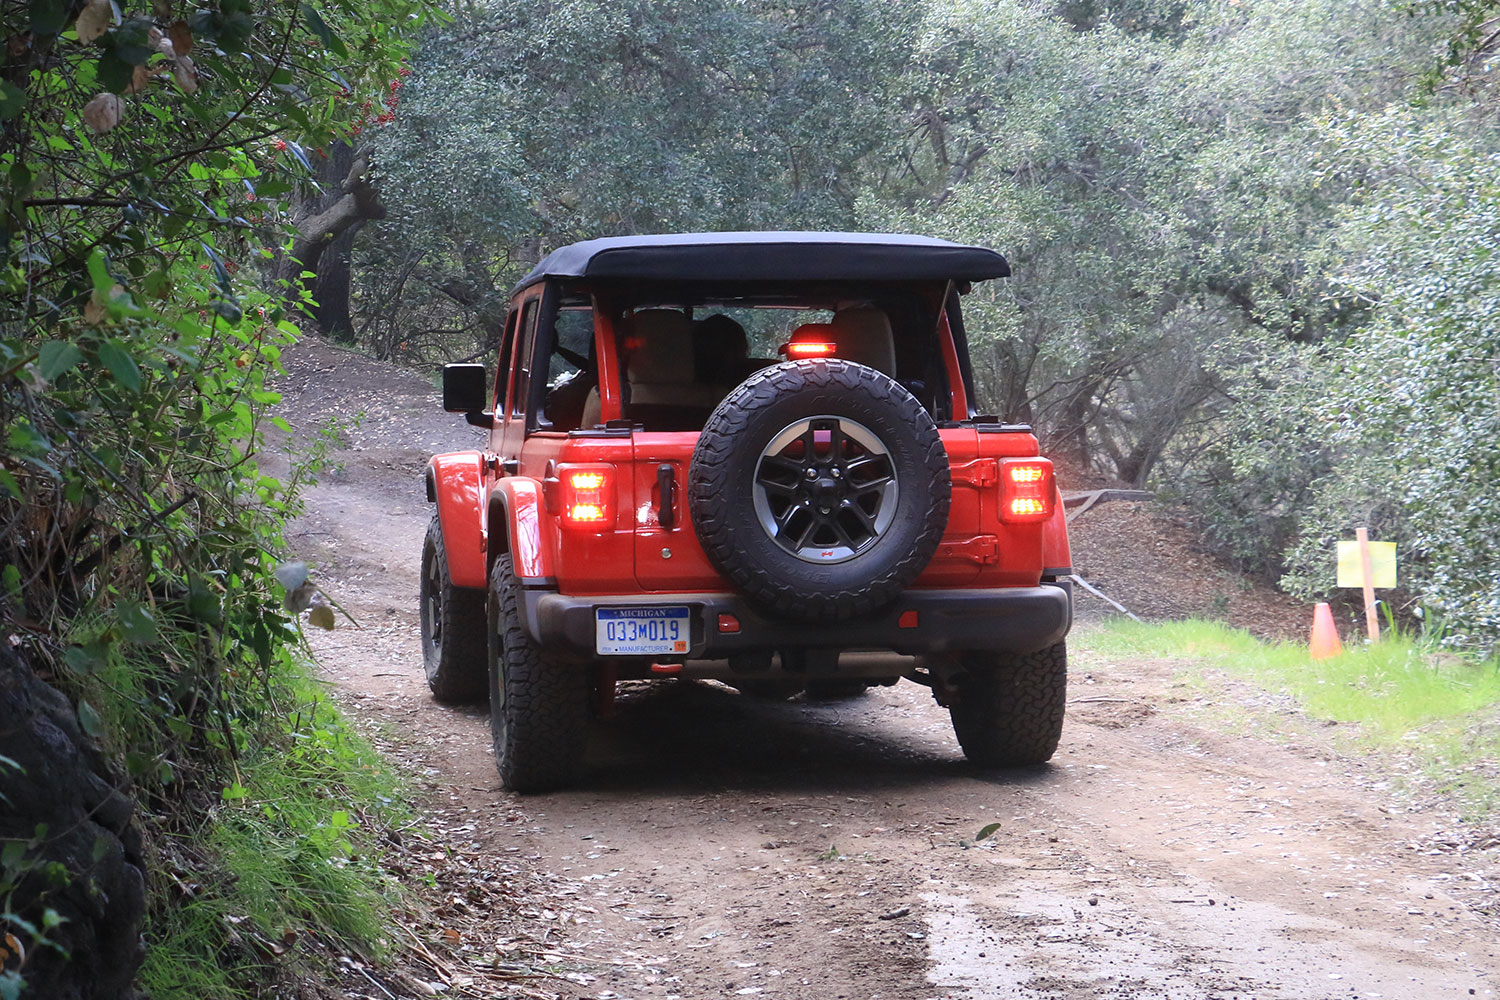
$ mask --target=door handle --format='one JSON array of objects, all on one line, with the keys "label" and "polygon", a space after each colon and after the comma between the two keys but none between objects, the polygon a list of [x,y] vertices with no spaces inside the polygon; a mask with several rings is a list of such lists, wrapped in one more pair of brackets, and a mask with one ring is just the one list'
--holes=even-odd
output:
[{"label": "door handle", "polygon": [[659,493],[660,499],[658,511],[658,521],[661,526],[671,528],[675,522],[675,495],[676,489],[674,468],[671,464],[663,463],[658,466],[657,475]]}]

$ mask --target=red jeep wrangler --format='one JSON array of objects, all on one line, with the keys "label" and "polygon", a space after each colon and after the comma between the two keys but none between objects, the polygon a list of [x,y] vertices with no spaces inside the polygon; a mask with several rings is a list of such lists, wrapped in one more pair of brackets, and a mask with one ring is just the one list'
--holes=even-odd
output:
[{"label": "red jeep wrangler", "polygon": [[576,778],[590,714],[608,707],[618,680],[666,675],[719,679],[748,692],[851,691],[905,677],[929,687],[948,709],[967,758],[984,767],[1043,763],[1058,745],[1065,707],[1065,636],[1071,624],[1070,553],[1054,472],[1029,429],[977,414],[959,298],[974,282],[1007,276],[1008,264],[996,252],[913,235],[772,232],[600,238],[563,247],[543,259],[514,291],[492,390],[483,365],[446,365],[443,405],[490,431],[486,449],[436,456],[426,471],[427,497],[437,505],[422,554],[421,617],[427,678],[440,701],[489,698],[496,759],[504,786],[523,792],[556,788]]}]

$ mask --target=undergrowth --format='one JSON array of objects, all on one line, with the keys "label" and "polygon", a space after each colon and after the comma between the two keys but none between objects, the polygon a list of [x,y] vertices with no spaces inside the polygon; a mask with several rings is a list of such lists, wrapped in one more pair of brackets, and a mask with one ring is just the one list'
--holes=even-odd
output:
[{"label": "undergrowth", "polygon": [[[1349,643],[1340,656],[1314,662],[1303,643],[1265,643],[1244,632],[1218,623],[1195,621],[1148,624],[1118,621],[1080,637],[1090,653],[1110,661],[1146,656],[1176,664],[1179,677],[1213,688],[1221,677],[1245,680],[1266,691],[1289,698],[1310,721],[1337,725],[1337,736],[1347,751],[1397,755],[1409,759],[1436,788],[1457,798],[1473,816],[1488,816],[1498,804],[1491,776],[1500,766],[1496,711],[1500,704],[1500,662],[1461,657],[1419,637],[1389,632],[1378,644]],[[1257,715],[1257,708],[1237,703],[1235,711]],[[1267,731],[1276,731],[1276,722],[1260,718]]]},{"label": "undergrowth", "polygon": [[[260,748],[240,764],[237,781],[222,791],[221,802],[162,846],[176,886],[200,884],[182,904],[158,908],[149,931],[154,943],[141,970],[138,983],[153,1000],[215,1000],[256,995],[252,987],[269,979],[273,966],[298,965],[303,956],[320,965],[341,954],[376,960],[387,954],[386,918],[397,889],[379,869],[380,839],[408,819],[398,777],[361,736],[353,732],[317,686],[301,678],[288,678],[283,694],[292,698],[286,736]],[[207,862],[209,872],[195,871],[196,864]]]}]

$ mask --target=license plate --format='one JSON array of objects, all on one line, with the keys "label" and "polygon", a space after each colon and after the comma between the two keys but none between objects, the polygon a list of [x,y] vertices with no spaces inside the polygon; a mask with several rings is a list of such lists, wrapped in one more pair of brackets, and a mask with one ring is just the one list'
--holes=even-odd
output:
[{"label": "license plate", "polygon": [[602,655],[686,654],[690,640],[690,609],[685,606],[660,607],[596,608],[596,652]]}]

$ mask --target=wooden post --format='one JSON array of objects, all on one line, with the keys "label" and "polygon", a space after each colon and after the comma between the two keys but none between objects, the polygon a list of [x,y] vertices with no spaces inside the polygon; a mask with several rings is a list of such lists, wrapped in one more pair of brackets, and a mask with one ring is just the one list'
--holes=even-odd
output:
[{"label": "wooden post", "polygon": [[1372,642],[1380,640],[1380,632],[1374,596],[1373,574],[1368,532],[1365,527],[1358,527],[1356,531],[1363,582],[1363,588],[1367,633]]}]

